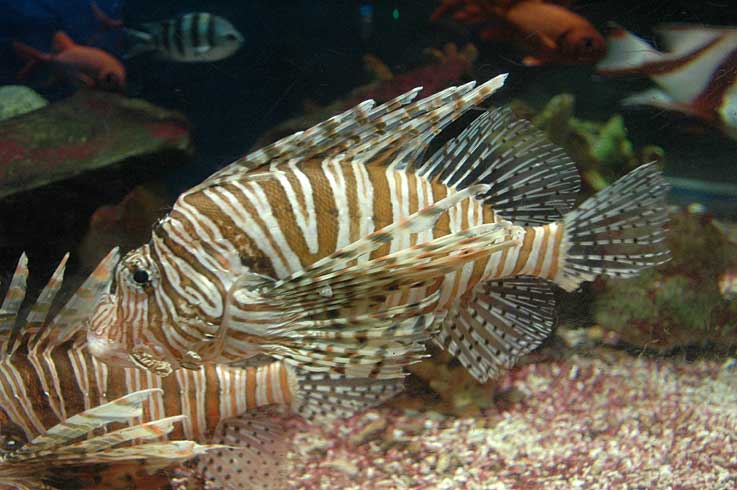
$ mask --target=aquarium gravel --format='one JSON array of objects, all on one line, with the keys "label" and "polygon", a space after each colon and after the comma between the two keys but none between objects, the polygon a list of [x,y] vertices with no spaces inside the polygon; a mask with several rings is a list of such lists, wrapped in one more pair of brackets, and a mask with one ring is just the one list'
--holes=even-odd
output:
[{"label": "aquarium gravel", "polygon": [[431,411],[426,413],[376,410],[324,428],[312,428],[300,423],[296,434],[290,488],[296,490],[334,489],[479,489],[502,490],[566,489],[733,489],[737,481],[737,362],[700,361],[689,363],[674,359],[631,357],[618,352],[608,352],[596,357],[575,356],[564,361],[526,365],[509,373],[502,381],[501,389],[522,400],[488,412],[481,418],[455,419]]}]

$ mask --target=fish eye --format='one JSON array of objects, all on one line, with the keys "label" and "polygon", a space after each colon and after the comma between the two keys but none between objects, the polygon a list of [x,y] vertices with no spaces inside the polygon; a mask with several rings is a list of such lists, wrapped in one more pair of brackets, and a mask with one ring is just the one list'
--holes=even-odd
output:
[{"label": "fish eye", "polygon": [[133,272],[133,280],[140,285],[147,285],[150,281],[150,277],[148,272],[142,269],[139,269]]},{"label": "fish eye", "polygon": [[2,442],[0,448],[2,451],[11,452],[18,450],[22,446],[21,442],[9,436],[2,438]]},{"label": "fish eye", "polygon": [[233,33],[229,33],[225,35],[225,39],[229,41],[236,41],[239,39],[237,35]]},{"label": "fish eye", "polygon": [[2,431],[0,431],[0,453],[8,453],[16,451],[22,448],[26,442],[22,430],[14,424],[10,424],[5,426],[4,426]]},{"label": "fish eye", "polygon": [[583,47],[585,51],[589,51],[593,49],[594,45],[594,43],[593,38],[589,37],[586,37],[582,39],[582,47]]}]

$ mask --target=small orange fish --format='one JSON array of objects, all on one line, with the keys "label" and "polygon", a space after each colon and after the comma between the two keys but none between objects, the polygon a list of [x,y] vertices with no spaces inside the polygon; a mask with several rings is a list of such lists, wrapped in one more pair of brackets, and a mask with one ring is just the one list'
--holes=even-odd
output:
[{"label": "small orange fish", "polygon": [[469,24],[484,24],[479,36],[486,41],[496,40],[513,42],[530,54],[523,58],[523,64],[530,66],[549,64],[591,64],[596,62],[606,54],[606,44],[604,38],[590,22],[561,5],[538,0],[443,0],[442,5],[433,13],[432,20],[437,20],[450,11],[454,11],[453,20]]},{"label": "small orange fish", "polygon": [[124,66],[113,56],[101,49],[77,44],[65,32],[59,31],[53,37],[53,53],[44,53],[26,44],[19,42],[13,42],[14,48],[19,55],[25,58],[29,61],[18,74],[19,78],[24,78],[36,67],[42,63],[49,63],[59,77],[76,85],[112,91],[121,92],[125,89],[126,79],[126,72]]}]

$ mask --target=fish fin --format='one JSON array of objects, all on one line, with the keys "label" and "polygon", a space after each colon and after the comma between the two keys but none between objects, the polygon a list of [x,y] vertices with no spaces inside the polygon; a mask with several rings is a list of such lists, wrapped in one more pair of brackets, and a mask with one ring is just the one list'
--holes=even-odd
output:
[{"label": "fish fin", "polygon": [[282,416],[270,407],[263,407],[221,422],[214,432],[211,442],[228,447],[209,452],[198,459],[198,469],[205,481],[220,490],[280,490],[287,487],[287,480],[289,439]]},{"label": "fish fin", "polygon": [[402,375],[401,366],[419,360],[423,342],[432,334],[439,292],[415,302],[407,302],[377,313],[356,314],[352,311],[374,311],[393,295],[405,293],[408,299],[413,288],[430,288],[447,273],[457,270],[466,264],[516,244],[514,240],[506,239],[507,227],[500,225],[483,225],[473,229],[446,236],[363,263],[359,263],[334,271],[322,271],[313,275],[309,269],[291,281],[281,281],[273,288],[262,292],[260,301],[249,295],[232,304],[243,319],[253,310],[255,318],[262,319],[266,309],[270,307],[280,316],[265,333],[281,340],[268,354],[311,371],[333,371],[359,377],[397,377]]},{"label": "fish fin", "polygon": [[662,41],[664,46],[669,53],[678,54],[686,54],[696,50],[702,47],[716,39],[726,34],[733,34],[737,32],[734,28],[723,28],[698,25],[684,24],[660,24],[654,28],[654,31]]},{"label": "fish fin", "polygon": [[477,196],[506,219],[521,225],[540,225],[559,219],[568,211],[572,209],[580,188],[580,180],[576,166],[563,149],[550,142],[544,132],[534,127],[529,121],[515,117],[509,107],[486,111],[461,133],[449,141],[416,170],[418,174],[457,190],[476,184],[485,184],[490,186],[488,191]]},{"label": "fish fin", "polygon": [[130,42],[130,46],[123,55],[123,59],[129,59],[148,52],[156,51],[155,38],[154,34],[146,31],[128,28],[124,28],[123,30]]},{"label": "fish fin", "polygon": [[0,311],[0,360],[4,359],[12,346],[10,341],[19,312],[26,294],[28,271],[28,260],[27,256],[24,252],[19,260],[6,292]]},{"label": "fish fin", "polygon": [[28,61],[18,73],[17,76],[20,80],[27,78],[33,70],[37,67],[39,63],[44,63],[52,60],[53,56],[36,49],[24,43],[15,41],[17,42],[13,42],[13,47],[16,53],[21,57]]},{"label": "fish fin", "polygon": [[575,210],[567,214],[563,219],[564,233],[561,246],[561,266],[553,281],[568,291],[574,291],[582,282],[593,280],[598,274],[613,277],[634,277],[643,269],[661,264],[669,260],[670,252],[667,247],[664,226],[668,220],[666,198],[669,187],[661,172],[653,162],[636,168],[610,186],[585,201]]},{"label": "fish fin", "polygon": [[390,101],[375,107],[373,100],[368,100],[311,128],[284,138],[272,144],[251,153],[220,170],[190,192],[198,191],[207,186],[217,184],[232,176],[237,176],[270,162],[290,160],[297,161],[324,156],[341,154],[343,158],[369,163],[376,161],[386,165],[409,161],[429,144],[430,140],[446,126],[492,94],[504,84],[507,75],[500,75],[475,88],[475,81],[458,87],[451,87],[420,100],[412,102],[423,87],[418,87]]},{"label": "fish fin", "polygon": [[98,6],[95,1],[90,4],[90,7],[97,20],[100,24],[105,30],[114,30],[118,29],[123,28],[123,21],[119,19],[113,19]]},{"label": "fish fin", "polygon": [[76,80],[80,87],[94,88],[97,84],[94,78],[86,74],[82,73],[76,73]]},{"label": "fish fin", "polygon": [[55,53],[59,53],[72,48],[76,47],[76,43],[63,31],[59,31],[54,34],[52,42],[52,49]]},{"label": "fish fin", "polygon": [[539,346],[550,334],[556,323],[555,299],[550,283],[537,278],[521,276],[478,285],[469,301],[459,300],[445,320],[436,341],[441,346],[457,358],[479,382],[485,382],[497,376],[502,368],[511,368],[519,358]]},{"label": "fish fin", "polygon": [[102,294],[109,287],[112,280],[112,271],[119,258],[119,249],[116,247],[107,254],[83,283],[55,316],[44,323],[38,331],[37,335],[30,340],[28,348],[37,352],[52,349],[69,340],[75,335],[86,328],[86,321],[91,313]]},{"label": "fish fin", "polygon": [[[516,241],[507,238],[508,224],[482,225],[453,234],[446,235],[363,263],[355,260],[403,233],[418,233],[433,225],[440,216],[456,203],[488,189],[486,185],[475,185],[459,191],[411,215],[404,220],[387,226],[343,248],[282,280],[266,282],[245,276],[234,285],[230,292],[221,337],[226,329],[279,339],[267,354],[312,371],[338,370],[359,377],[384,377],[401,376],[401,366],[417,360],[416,352],[426,338],[438,297],[434,295],[417,302],[407,302],[377,313],[362,313],[374,310],[391,296],[422,287],[430,287],[446,274],[488,255],[515,245]],[[266,318],[272,327],[264,329]]]},{"label": "fish fin", "polygon": [[612,28],[607,38],[607,54],[596,66],[597,72],[603,75],[618,75],[639,73],[646,64],[661,60],[665,56],[643,39],[635,35],[616,24],[612,24]]},{"label": "fish fin", "polygon": [[[53,302],[61,286],[63,280],[66,263],[69,257],[69,252],[62,259],[42,291],[33,305],[24,322],[16,328],[11,339],[11,345],[9,349],[9,355],[13,355],[19,344],[26,344],[29,339],[39,332],[47,318]],[[19,343],[19,338],[25,339]]]},{"label": "fish fin", "polygon": [[543,60],[540,58],[528,55],[529,56],[524,56],[521,61],[524,66],[532,67],[541,66],[544,64]]},{"label": "fish fin", "polygon": [[142,403],[156,393],[161,393],[162,389],[147,389],[130,393],[112,401],[94,407],[71,417],[51,428],[44,434],[37,437],[18,451],[16,454],[32,454],[42,450],[47,450],[55,448],[84,435],[98,428],[114,422],[124,422],[143,415]]},{"label": "fish fin", "polygon": [[404,390],[404,379],[387,379],[355,378],[333,373],[319,373],[298,369],[293,369],[296,373],[297,392],[292,404],[292,411],[309,420],[321,422],[328,421],[336,417],[347,418],[385,402],[400,393]]},{"label": "fish fin", "polygon": [[179,421],[184,417],[172,417],[130,426],[112,432],[97,434],[83,440],[94,431],[116,422],[128,422],[143,415],[143,402],[155,393],[162,393],[158,388],[130,393],[123,397],[77,414],[52,427],[18,450],[6,455],[3,464],[27,470],[29,477],[38,478],[45,482],[61,483],[86,478],[97,483],[113,474],[118,478],[126,475],[131,476],[130,481],[139,481],[126,472],[128,467],[139,473],[144,472],[148,474],[199,455],[210,449],[222,449],[221,445],[200,445],[190,441],[145,442],[158,439],[171,431],[174,423]]},{"label": "fish fin", "polygon": [[691,105],[677,102],[669,95],[664,91],[656,88],[652,88],[629,96],[620,101],[623,106],[648,106],[670,111],[678,112],[690,116],[708,120],[710,119],[710,115],[705,113]]}]

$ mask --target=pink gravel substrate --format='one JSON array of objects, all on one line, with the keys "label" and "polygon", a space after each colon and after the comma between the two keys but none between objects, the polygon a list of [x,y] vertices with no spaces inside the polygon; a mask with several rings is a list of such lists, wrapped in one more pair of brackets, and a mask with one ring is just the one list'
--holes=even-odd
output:
[{"label": "pink gravel substrate", "polygon": [[506,374],[501,387],[521,395],[521,400],[474,418],[456,419],[431,412],[427,413],[375,410],[319,429],[299,423],[292,460],[290,490],[343,489],[488,489],[492,490],[575,489],[623,489],[722,490],[737,488],[737,361],[700,361],[687,363],[681,360],[637,358],[617,353],[609,356],[587,357],[577,354],[566,360],[526,365]]}]

